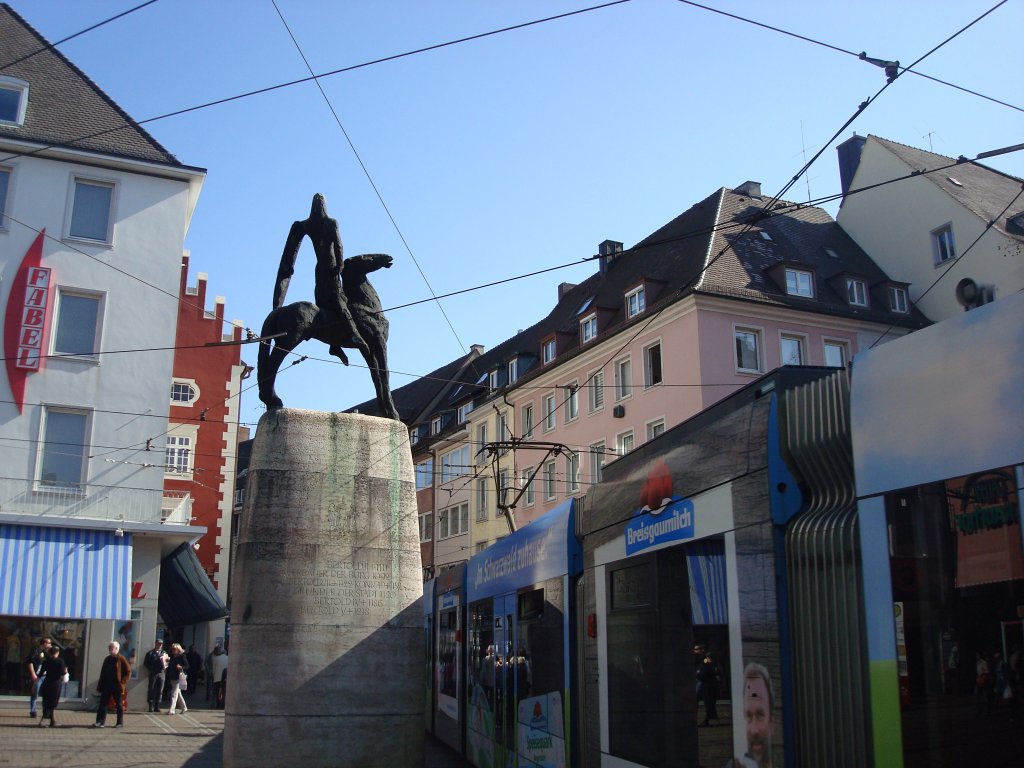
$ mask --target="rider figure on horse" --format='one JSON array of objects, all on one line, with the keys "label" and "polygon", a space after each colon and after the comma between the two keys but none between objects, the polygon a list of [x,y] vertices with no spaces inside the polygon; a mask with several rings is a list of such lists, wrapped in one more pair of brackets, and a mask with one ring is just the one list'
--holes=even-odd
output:
[{"label": "rider figure on horse", "polygon": [[[343,290],[341,279],[344,266],[343,251],[337,220],[328,216],[325,199],[320,192],[313,196],[309,218],[292,223],[281,259],[274,291],[273,310],[283,306],[302,240],[308,236],[312,242],[316,257],[314,302],[321,308],[336,316],[338,323],[345,332],[351,335],[352,345],[365,355],[369,353],[369,348],[356,327]],[[331,346],[330,353],[340,358],[347,366],[349,360],[340,346]]]}]

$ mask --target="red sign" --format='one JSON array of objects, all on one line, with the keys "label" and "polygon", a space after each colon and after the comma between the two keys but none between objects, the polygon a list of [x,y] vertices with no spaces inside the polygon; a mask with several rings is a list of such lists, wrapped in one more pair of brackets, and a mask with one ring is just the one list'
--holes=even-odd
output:
[{"label": "red sign", "polygon": [[27,374],[40,370],[46,336],[52,269],[41,266],[42,250],[45,233],[44,229],[37,237],[27,251],[13,281],[6,308],[4,328],[4,349],[8,379],[14,400],[20,412],[23,408]]},{"label": "red sign", "polygon": [[145,599],[149,593],[143,592],[145,582],[137,581],[132,583],[132,591],[131,598],[132,600]]}]

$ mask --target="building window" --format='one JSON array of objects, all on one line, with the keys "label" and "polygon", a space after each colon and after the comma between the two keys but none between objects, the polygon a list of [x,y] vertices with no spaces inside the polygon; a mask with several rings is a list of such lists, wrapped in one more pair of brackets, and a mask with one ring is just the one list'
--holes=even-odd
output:
[{"label": "building window", "polygon": [[663,418],[646,423],[646,440],[649,441],[664,433],[665,429],[665,422]]},{"label": "building window", "polygon": [[478,542],[474,545],[474,554],[478,554],[486,550],[489,541],[486,540]]},{"label": "building window", "polygon": [[621,400],[630,396],[631,392],[631,362],[629,358],[625,358],[615,362],[615,382],[616,400]]},{"label": "building window", "polygon": [[556,355],[556,347],[554,339],[550,339],[542,343],[542,360],[545,365],[553,361]]},{"label": "building window", "polygon": [[785,272],[787,294],[797,296],[813,298],[814,294],[813,285],[813,277],[812,273],[807,271],[787,268]]},{"label": "building window", "polygon": [[579,387],[577,382],[573,382],[565,387],[566,392],[565,407],[565,420],[567,423],[577,419],[579,414],[578,399],[578,395]]},{"label": "building window", "polygon": [[417,464],[415,468],[416,484],[416,490],[422,490],[432,487],[433,475],[433,459],[431,458]]},{"label": "building window", "polygon": [[54,336],[53,353],[61,355],[67,355],[84,358],[96,359],[98,355],[102,300],[100,295],[74,292],[61,289],[58,296],[57,319]]},{"label": "building window", "polygon": [[[506,441],[513,437],[508,426],[508,416],[506,411],[500,411],[497,416],[497,429],[496,440],[502,441]],[[506,451],[502,451],[502,456]]]},{"label": "building window", "polygon": [[617,452],[621,457],[632,451],[634,446],[634,438],[632,430],[619,434],[616,438],[616,448]]},{"label": "building window", "polygon": [[500,517],[503,513],[502,509],[512,502],[514,494],[509,492],[513,488],[511,480],[511,474],[509,469],[499,470],[497,493],[496,516]]},{"label": "building window", "polygon": [[523,438],[528,438],[532,436],[534,425],[534,405],[530,403],[523,406],[522,425],[522,434]]},{"label": "building window", "polygon": [[627,318],[632,318],[644,311],[645,307],[645,292],[643,286],[626,294],[625,299],[626,314]]},{"label": "building window", "polygon": [[481,477],[477,482],[476,494],[477,498],[477,508],[476,521],[486,521],[488,517],[488,507],[487,498],[488,494],[487,487],[487,480]]},{"label": "building window", "polygon": [[847,296],[850,304],[856,306],[868,306],[866,284],[861,280],[847,277],[846,282]]},{"label": "building window", "polygon": [[663,380],[662,369],[662,363],[661,344],[657,343],[649,346],[644,349],[644,385],[646,389],[661,384]]},{"label": "building window", "polygon": [[580,321],[580,340],[582,345],[591,341],[597,336],[597,320],[596,315],[591,315]]},{"label": "building window", "polygon": [[514,359],[507,362],[506,370],[507,376],[507,382],[510,384],[514,383],[518,377],[518,371],[517,360]]},{"label": "building window", "polygon": [[484,447],[488,444],[488,423],[485,421],[477,425],[477,443],[475,457],[477,465],[485,463],[487,456],[487,452]]},{"label": "building window", "polygon": [[74,178],[74,184],[72,208],[68,232],[69,237],[104,243],[111,243],[110,230],[114,184],[78,178]]},{"label": "building window", "polygon": [[566,455],[566,487],[569,494],[578,492],[580,488],[580,455],[576,452],[571,452]]},{"label": "building window", "polygon": [[755,329],[735,328],[736,367],[738,372],[747,373],[760,373],[762,369],[761,360],[761,332]]},{"label": "building window", "polygon": [[5,230],[9,229],[8,222],[6,215],[7,208],[8,190],[10,182],[11,173],[9,169],[5,168],[0,168],[0,230]]},{"label": "building window", "polygon": [[492,392],[496,391],[500,387],[499,378],[499,374],[498,370],[493,370],[488,373],[488,383],[489,391]]},{"label": "building window", "polygon": [[165,472],[173,474],[191,474],[193,467],[193,438],[189,435],[180,435],[168,434],[165,441]]},{"label": "building window", "polygon": [[556,425],[557,400],[555,394],[550,394],[545,396],[543,400],[544,414],[544,431],[546,432],[555,429]]},{"label": "building window", "polygon": [[931,232],[932,238],[934,263],[938,265],[956,258],[956,251],[954,237],[951,223],[943,226]]},{"label": "building window", "polygon": [[535,469],[531,467],[523,470],[522,479],[524,491],[523,496],[525,506],[532,506],[535,502],[535,487],[533,483],[535,475]]},{"label": "building window", "polygon": [[589,412],[594,412],[603,409],[604,395],[604,377],[603,370],[599,370],[590,375],[588,387],[589,397]]},{"label": "building window", "polygon": [[440,433],[442,429],[442,419],[439,415],[431,420],[430,429],[430,434],[435,435]]},{"label": "building window", "polygon": [[23,125],[27,106],[29,90],[29,84],[24,81],[10,77],[0,76],[0,123],[4,124]]},{"label": "building window", "polygon": [[889,304],[891,311],[904,314],[909,312],[909,307],[907,291],[902,288],[891,286],[888,289]]},{"label": "building window", "polygon": [[443,539],[463,534],[468,532],[469,528],[468,522],[469,518],[469,507],[468,503],[463,503],[444,510],[440,513],[438,527],[438,538]]},{"label": "building window", "polygon": [[830,367],[845,368],[847,364],[848,354],[847,344],[844,342],[826,340],[824,343],[824,361],[826,366]]},{"label": "building window", "polygon": [[781,365],[805,365],[805,360],[804,341],[803,337],[783,334],[780,341],[780,351]]},{"label": "building window", "polygon": [[174,379],[172,383],[171,394],[171,405],[190,405],[196,401],[198,397],[198,388],[193,380]]},{"label": "building window", "polygon": [[449,482],[468,473],[470,465],[469,448],[468,444],[442,455],[441,464],[441,484]]},{"label": "building window", "polygon": [[544,469],[544,494],[545,500],[551,500],[555,498],[556,492],[555,488],[556,468],[555,461],[545,462]]},{"label": "building window", "polygon": [[42,440],[40,461],[39,478],[40,485],[45,486],[79,489],[86,478],[86,448],[88,444],[89,416],[88,411],[75,409],[46,407],[43,412]]},{"label": "building window", "polygon": [[593,485],[602,482],[606,447],[604,441],[590,445],[589,450],[590,481]]},{"label": "building window", "polygon": [[474,407],[473,402],[471,401],[460,405],[457,410],[457,423],[461,424],[465,422],[468,416],[472,411]]},{"label": "building window", "polygon": [[419,513],[419,522],[420,542],[428,542],[432,540],[433,516],[432,512]]}]

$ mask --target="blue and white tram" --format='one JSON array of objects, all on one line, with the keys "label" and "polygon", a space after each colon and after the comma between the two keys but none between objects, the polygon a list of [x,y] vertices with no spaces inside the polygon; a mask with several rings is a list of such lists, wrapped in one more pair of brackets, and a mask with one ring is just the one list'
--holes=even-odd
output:
[{"label": "blue and white tram", "polygon": [[425,625],[428,636],[427,656],[433,672],[428,675],[427,690],[428,703],[427,718],[427,729],[443,742],[461,753],[465,751],[465,698],[466,690],[464,630],[466,613],[466,565],[464,562],[447,570],[424,585]]},{"label": "blue and white tram", "polygon": [[578,711],[575,700],[576,614],[576,590],[582,571],[582,548],[575,532],[576,500],[570,500],[471,558],[467,571],[468,630],[466,643],[468,712],[465,755],[478,768],[534,766],[565,768],[574,764],[574,750],[578,729],[571,714]]}]

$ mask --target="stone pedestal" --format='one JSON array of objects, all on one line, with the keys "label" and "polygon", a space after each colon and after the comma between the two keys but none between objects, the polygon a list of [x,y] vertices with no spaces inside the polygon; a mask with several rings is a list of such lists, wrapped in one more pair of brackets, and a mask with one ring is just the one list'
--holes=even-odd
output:
[{"label": "stone pedestal", "polygon": [[357,415],[281,409],[264,414],[257,429],[231,580],[230,655],[224,733],[224,767],[235,768],[422,766],[424,673],[421,606],[422,576],[413,467],[406,428],[397,421]]}]

